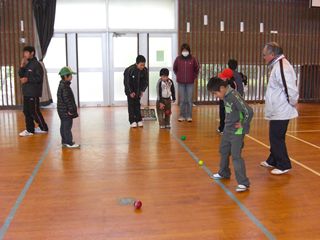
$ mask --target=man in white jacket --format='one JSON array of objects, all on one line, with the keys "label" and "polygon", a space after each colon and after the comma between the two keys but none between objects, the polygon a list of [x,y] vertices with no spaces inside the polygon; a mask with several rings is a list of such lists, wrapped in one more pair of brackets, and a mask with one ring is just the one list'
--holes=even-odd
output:
[{"label": "man in white jacket", "polygon": [[261,166],[272,169],[271,173],[278,175],[286,173],[291,169],[291,163],[287,151],[285,140],[289,120],[298,117],[298,112],[296,108],[299,96],[297,85],[297,80],[296,75],[292,66],[283,54],[282,48],[275,42],[267,43],[263,50],[263,57],[271,71],[267,88],[265,99],[265,118],[270,121],[269,126],[270,154],[267,160],[260,163]]}]

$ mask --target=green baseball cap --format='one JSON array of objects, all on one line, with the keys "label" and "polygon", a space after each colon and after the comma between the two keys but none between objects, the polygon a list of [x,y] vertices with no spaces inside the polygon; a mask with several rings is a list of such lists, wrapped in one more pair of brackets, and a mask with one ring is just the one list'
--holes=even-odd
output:
[{"label": "green baseball cap", "polygon": [[77,74],[74,72],[73,71],[70,67],[66,66],[67,67],[63,67],[59,72],[59,75],[62,76],[74,74]]}]

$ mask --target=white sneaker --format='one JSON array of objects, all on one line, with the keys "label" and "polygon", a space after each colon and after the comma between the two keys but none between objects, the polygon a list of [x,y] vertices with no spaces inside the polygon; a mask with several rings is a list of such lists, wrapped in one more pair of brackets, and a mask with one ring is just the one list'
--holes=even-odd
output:
[{"label": "white sneaker", "polygon": [[273,168],[275,167],[267,163],[267,161],[262,161],[260,164],[260,166],[267,168]]},{"label": "white sneaker", "polygon": [[166,125],[165,128],[170,129],[171,129],[171,125]]},{"label": "white sneaker", "polygon": [[143,122],[141,121],[138,122],[138,127],[143,127]]},{"label": "white sneaker", "polygon": [[239,184],[236,189],[236,192],[243,192],[248,190],[250,188],[244,185]]},{"label": "white sneaker", "polygon": [[181,122],[185,121],[185,118],[181,117],[180,118],[179,116],[178,121]]},{"label": "white sneaker", "polygon": [[188,122],[192,122],[192,118],[187,118],[187,120]]},{"label": "white sneaker", "polygon": [[137,123],[135,122],[134,122],[129,126],[132,128],[136,128],[137,127]]},{"label": "white sneaker", "polygon": [[165,129],[166,128],[163,124],[162,126],[161,124],[160,129]]},{"label": "white sneaker", "polygon": [[284,174],[288,172],[289,172],[290,169],[283,170],[277,169],[273,169],[271,172],[271,174],[278,175]]},{"label": "white sneaker", "polygon": [[29,132],[26,130],[25,130],[21,132],[20,131],[19,136],[23,137],[35,135],[33,133]]},{"label": "white sneaker", "polygon": [[44,131],[39,128],[41,127],[38,127],[34,129],[34,132],[37,134],[45,134],[49,132],[45,131]]},{"label": "white sneaker", "polygon": [[216,132],[220,134],[221,135],[223,135],[223,131],[220,131],[219,127],[217,130],[216,128]]},{"label": "white sneaker", "polygon": [[216,174],[212,174],[211,178],[213,178],[215,180],[219,180],[225,178],[223,177],[218,173],[214,173]]},{"label": "white sneaker", "polygon": [[80,144],[78,144],[74,143],[73,145],[65,144],[62,145],[62,147],[67,148],[73,149],[78,148],[80,148]]}]

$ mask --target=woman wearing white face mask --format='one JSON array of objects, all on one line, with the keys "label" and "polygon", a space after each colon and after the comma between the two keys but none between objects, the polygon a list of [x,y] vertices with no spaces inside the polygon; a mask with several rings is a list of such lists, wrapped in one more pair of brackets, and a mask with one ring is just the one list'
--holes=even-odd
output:
[{"label": "woman wearing white face mask", "polygon": [[193,100],[194,83],[198,75],[199,71],[199,64],[196,58],[191,55],[190,45],[183,43],[180,49],[181,55],[177,57],[175,61],[173,66],[173,70],[176,75],[177,80],[178,84],[178,88],[180,107],[180,116],[178,120],[179,122],[185,121],[192,122],[192,104],[193,106],[192,98]]}]

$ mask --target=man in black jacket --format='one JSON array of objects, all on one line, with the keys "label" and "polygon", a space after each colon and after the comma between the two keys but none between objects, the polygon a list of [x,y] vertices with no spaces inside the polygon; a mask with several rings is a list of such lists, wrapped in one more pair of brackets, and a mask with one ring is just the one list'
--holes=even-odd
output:
[{"label": "man in black jacket", "polygon": [[70,86],[71,85],[72,75],[75,74],[70,67],[64,67],[60,70],[59,75],[61,76],[61,80],[58,88],[57,95],[57,110],[61,121],[60,132],[62,140],[62,147],[71,148],[80,148],[80,145],[73,142],[73,138],[71,129],[73,124],[73,118],[78,118],[77,108],[75,100],[74,95]]},{"label": "man in black jacket", "polygon": [[[30,136],[36,133],[47,133],[48,127],[40,111],[39,99],[42,95],[43,75],[43,71],[42,67],[38,61],[35,56],[35,48],[31,46],[26,46],[23,50],[23,58],[20,66],[19,73],[20,81],[22,85],[23,103],[23,112],[25,116],[26,130],[22,131],[19,135],[23,137],[26,136]],[[40,127],[35,128],[34,120]]]},{"label": "man in black jacket", "polygon": [[128,106],[129,118],[130,126],[134,128],[138,126],[143,128],[143,124],[142,120],[140,106],[141,108],[140,100],[144,92],[148,86],[148,70],[145,66],[146,60],[144,56],[138,55],[136,59],[136,63],[132,65],[125,69],[124,74],[124,79],[125,93],[127,96]]}]

